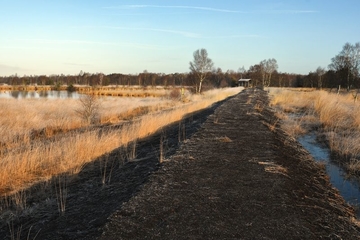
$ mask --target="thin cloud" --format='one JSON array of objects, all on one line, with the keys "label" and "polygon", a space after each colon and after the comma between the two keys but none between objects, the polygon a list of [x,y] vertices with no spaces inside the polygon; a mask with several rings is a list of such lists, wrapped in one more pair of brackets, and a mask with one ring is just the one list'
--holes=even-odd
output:
[{"label": "thin cloud", "polygon": [[204,7],[193,6],[179,5],[173,5],[175,6],[167,5],[162,6],[160,5],[120,5],[122,6],[118,6],[102,7],[105,9],[127,9],[146,8],[163,8],[182,9],[190,9],[206,11],[218,12],[231,13],[246,13],[242,11],[216,8]]},{"label": "thin cloud", "polygon": [[122,46],[131,47],[142,49],[164,49],[164,46],[158,45],[144,44],[140,43],[128,42],[102,42],[94,41],[74,40],[66,40],[46,39],[15,39],[21,41],[32,42],[38,44],[63,44],[67,45],[76,44],[100,45],[118,46]]},{"label": "thin cloud", "polygon": [[87,44],[106,45],[116,45],[116,43],[110,42],[102,42],[94,41],[76,40],[58,39],[47,39],[35,38],[31,39],[19,38],[14,40],[30,42],[41,44]]},{"label": "thin cloud", "polygon": [[267,13],[280,14],[309,14],[318,13],[318,11],[310,10],[276,10],[272,11],[267,11]]},{"label": "thin cloud", "polygon": [[1,64],[0,65],[0,71],[22,71],[27,70],[16,66],[12,66]]},{"label": "thin cloud", "polygon": [[145,44],[130,42],[123,42],[119,44],[123,46],[138,48],[140,49],[155,50],[162,50],[166,49],[166,47],[159,45]]},{"label": "thin cloud", "polygon": [[232,13],[254,14],[261,13],[267,13],[286,14],[303,14],[316,13],[319,11],[311,10],[279,10],[271,11],[273,10],[267,11],[243,11],[226,9],[216,8],[198,6],[176,5],[163,5],[165,6],[159,5],[119,5],[121,6],[116,6],[102,7],[105,9],[129,9],[150,8],[158,8],[179,9],[189,9],[207,11],[215,12]]},{"label": "thin cloud", "polygon": [[94,65],[88,64],[77,63],[67,62],[62,63],[65,65],[78,66],[87,67],[92,66]]},{"label": "thin cloud", "polygon": [[223,39],[240,38],[265,38],[264,36],[253,34],[245,34],[241,35],[232,35],[216,36],[205,36],[201,38],[208,39]]},{"label": "thin cloud", "polygon": [[200,34],[191,32],[181,31],[165,29],[151,28],[134,28],[122,27],[108,26],[103,27],[106,28],[113,29],[128,30],[145,31],[161,32],[174,34],[179,35],[190,38],[200,38],[201,36]]}]

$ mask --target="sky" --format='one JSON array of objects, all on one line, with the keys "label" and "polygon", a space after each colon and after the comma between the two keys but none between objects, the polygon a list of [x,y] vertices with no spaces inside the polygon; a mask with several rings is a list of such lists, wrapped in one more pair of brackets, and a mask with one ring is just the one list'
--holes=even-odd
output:
[{"label": "sky", "polygon": [[111,74],[111,73],[136,74],[146,71],[156,73],[189,73],[189,62],[193,60],[193,52],[205,47],[216,68],[221,68],[223,72],[230,70],[236,71],[241,67],[247,69],[265,59],[275,58],[279,66],[278,71],[287,73],[306,74],[320,66],[326,68],[331,62],[331,58],[338,54],[346,42],[353,44],[360,41],[360,0],[196,0],[51,0],[0,0],[0,76],[25,75],[77,74],[81,71],[85,72]]}]

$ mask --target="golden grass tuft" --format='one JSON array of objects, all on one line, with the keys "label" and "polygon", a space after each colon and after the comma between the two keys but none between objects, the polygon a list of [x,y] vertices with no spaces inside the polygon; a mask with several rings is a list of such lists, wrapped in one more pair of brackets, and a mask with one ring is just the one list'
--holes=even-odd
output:
[{"label": "golden grass tuft", "polygon": [[218,141],[228,143],[234,141],[232,140],[228,137],[226,136],[222,136],[224,137],[219,137],[215,139],[218,140]]},{"label": "golden grass tuft", "polygon": [[358,159],[352,158],[347,165],[347,167],[350,172],[350,173],[355,174],[359,173],[360,169],[360,160]]},{"label": "golden grass tuft", "polygon": [[277,106],[281,108],[283,112],[296,112],[300,109],[303,109],[310,108],[312,104],[312,98],[314,97],[311,93],[307,92],[297,92],[286,89],[282,89],[272,88],[271,87],[270,92],[271,99],[270,104],[272,106]]},{"label": "golden grass tuft", "polygon": [[271,161],[265,162],[263,161],[259,161],[258,164],[263,165],[266,172],[277,174],[280,174],[285,176],[288,177],[288,170],[282,166],[275,163]]}]

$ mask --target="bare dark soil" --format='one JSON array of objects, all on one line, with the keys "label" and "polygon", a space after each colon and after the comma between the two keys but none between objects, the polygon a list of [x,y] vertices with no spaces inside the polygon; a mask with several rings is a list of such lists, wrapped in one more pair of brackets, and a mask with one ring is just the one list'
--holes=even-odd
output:
[{"label": "bare dark soil", "polygon": [[[11,239],[11,235],[16,238],[18,233],[21,239],[33,238],[40,239],[360,239],[360,228],[355,224],[353,210],[330,184],[323,166],[316,164],[309,155],[300,145],[277,128],[277,122],[272,111],[268,106],[267,94],[261,90],[248,89],[236,96],[198,113],[136,144],[137,155],[135,160],[124,163],[131,152],[131,146],[127,149],[119,149],[87,166],[77,176],[66,176],[54,179],[51,183],[41,184],[28,191],[25,211],[11,212],[2,207],[0,223],[0,239]],[[56,194],[61,186],[67,190],[65,209],[64,214],[59,213]],[[166,160],[159,164],[159,148],[161,140],[166,154]],[[16,216],[10,222],[6,222],[14,212]],[[3,200],[2,205],[11,204]]]}]

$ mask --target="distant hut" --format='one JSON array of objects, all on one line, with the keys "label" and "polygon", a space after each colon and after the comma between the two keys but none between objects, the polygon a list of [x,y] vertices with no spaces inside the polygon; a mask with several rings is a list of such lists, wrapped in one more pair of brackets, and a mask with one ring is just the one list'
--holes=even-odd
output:
[{"label": "distant hut", "polygon": [[251,86],[251,79],[239,79],[238,82],[238,86],[249,87]]}]

